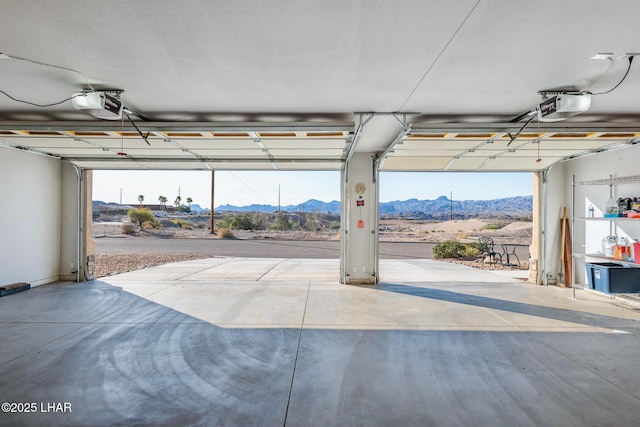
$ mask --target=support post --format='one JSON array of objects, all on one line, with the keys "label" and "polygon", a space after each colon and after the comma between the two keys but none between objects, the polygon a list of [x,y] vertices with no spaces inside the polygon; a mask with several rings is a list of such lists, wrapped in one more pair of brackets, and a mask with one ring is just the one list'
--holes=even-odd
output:
[{"label": "support post", "polygon": [[541,275],[540,258],[542,239],[542,211],[543,207],[541,202],[541,198],[543,182],[543,172],[535,172],[533,175],[533,201],[532,218],[533,224],[531,244],[529,250],[529,282],[535,284],[542,284],[543,281]]},{"label": "support post", "polygon": [[375,284],[379,282],[378,269],[379,264],[378,239],[378,199],[377,168],[373,168],[374,153],[355,153],[346,165],[342,173],[342,179],[341,252],[341,282],[347,284]]},{"label": "support post", "polygon": [[92,171],[80,168],[68,162],[62,162],[61,167],[61,210],[59,260],[59,280],[66,280],[79,282],[95,279],[95,261],[92,237]]},{"label": "support post", "polygon": [[83,172],[84,176],[84,198],[83,202],[84,212],[84,264],[84,280],[95,280],[95,249],[92,230],[93,216],[92,192],[93,188],[93,171],[85,169]]}]

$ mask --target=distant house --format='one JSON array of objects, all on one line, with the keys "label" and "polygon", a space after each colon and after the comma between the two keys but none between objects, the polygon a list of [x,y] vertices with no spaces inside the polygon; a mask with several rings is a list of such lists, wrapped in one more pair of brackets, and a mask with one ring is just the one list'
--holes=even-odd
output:
[{"label": "distant house", "polygon": [[110,221],[119,220],[123,216],[127,215],[127,211],[133,207],[129,205],[121,205],[114,203],[106,203],[99,201],[92,201],[92,216],[93,220],[99,219],[105,221]]},{"label": "distant house", "polygon": [[210,211],[211,210],[202,208],[200,205],[196,204],[191,204],[191,212],[195,214],[203,214],[210,213]]}]

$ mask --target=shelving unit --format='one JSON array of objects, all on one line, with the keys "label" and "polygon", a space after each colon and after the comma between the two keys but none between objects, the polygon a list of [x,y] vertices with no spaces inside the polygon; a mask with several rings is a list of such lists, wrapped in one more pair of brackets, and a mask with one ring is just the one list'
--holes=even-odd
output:
[{"label": "shelving unit", "polygon": [[619,177],[615,178],[611,176],[607,179],[591,180],[585,181],[575,182],[575,175],[574,178],[574,185],[607,185],[611,186],[621,184],[627,184],[640,183],[640,175],[635,175],[637,176]]},{"label": "shelving unit", "polygon": [[[640,175],[621,177],[611,177],[604,179],[581,181],[576,181],[574,174],[572,181],[572,225],[574,232],[572,235],[572,246],[574,250],[572,254],[573,259],[578,258],[590,258],[618,263],[624,265],[636,267],[640,268],[640,263],[625,261],[612,257],[606,256],[600,253],[580,253],[575,251],[576,246],[575,243],[575,225],[578,220],[585,224],[589,221],[601,221],[609,223],[609,235],[617,235],[618,222],[628,222],[640,224],[640,218],[616,217],[591,217],[575,216],[576,200],[576,186],[609,186],[609,198],[614,198],[613,192],[614,186],[626,184],[640,184]],[[575,261],[572,266],[574,281],[575,282]],[[573,289],[573,296],[575,299],[575,283],[571,283]],[[582,206],[583,212],[585,207]]]}]

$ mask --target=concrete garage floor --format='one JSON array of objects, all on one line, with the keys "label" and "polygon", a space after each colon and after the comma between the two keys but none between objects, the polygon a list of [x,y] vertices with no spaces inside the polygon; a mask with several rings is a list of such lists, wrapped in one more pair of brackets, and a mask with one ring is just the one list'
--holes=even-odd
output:
[{"label": "concrete garage floor", "polygon": [[640,311],[603,295],[579,290],[574,301],[570,289],[536,287],[513,277],[513,272],[484,271],[430,260],[381,260],[384,282],[378,286],[349,286],[337,284],[338,260],[306,260],[218,258],[170,264],[88,282],[46,285],[0,299],[0,402],[29,404],[30,413],[0,413],[0,425],[95,426],[119,425],[340,426],[561,426],[637,426],[640,415]]}]

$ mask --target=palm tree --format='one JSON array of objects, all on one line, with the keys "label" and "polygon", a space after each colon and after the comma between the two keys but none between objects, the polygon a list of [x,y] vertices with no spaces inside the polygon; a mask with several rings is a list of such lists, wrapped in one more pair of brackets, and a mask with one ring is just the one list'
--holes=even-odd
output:
[{"label": "palm tree", "polygon": [[165,205],[168,200],[167,197],[161,195],[161,196],[158,197],[158,201],[162,204],[163,210],[163,211],[166,210],[166,206]]},{"label": "palm tree", "polygon": [[143,200],[144,202],[144,195],[138,195],[138,200],[141,208],[142,205]]},{"label": "palm tree", "polygon": [[174,202],[174,205],[177,207],[179,207],[182,199],[181,196],[177,196]]},{"label": "palm tree", "polygon": [[191,197],[188,197],[186,200],[186,201],[188,205],[189,211],[191,210],[191,204],[193,201]]}]

